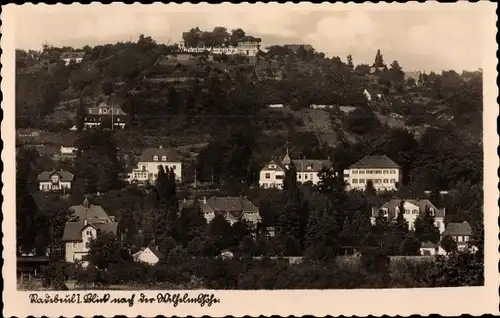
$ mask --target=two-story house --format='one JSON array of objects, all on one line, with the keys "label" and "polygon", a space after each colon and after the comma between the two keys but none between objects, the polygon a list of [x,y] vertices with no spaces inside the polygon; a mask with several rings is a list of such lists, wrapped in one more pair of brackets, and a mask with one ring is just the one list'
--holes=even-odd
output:
[{"label": "two-story house", "polygon": [[72,263],[79,261],[84,261],[90,249],[90,245],[91,241],[97,238],[100,233],[107,232],[117,235],[118,227],[118,222],[114,222],[114,218],[108,216],[102,207],[90,204],[86,197],[84,201],[81,205],[69,207],[72,214],[70,221],[65,224],[64,232],[62,240],[65,244],[65,261]]},{"label": "two-story house", "polygon": [[276,160],[272,160],[263,167],[260,172],[259,185],[265,188],[275,188],[282,189],[284,180],[285,172],[290,166],[292,162],[296,170],[297,178],[297,182],[303,183],[310,182],[315,185],[319,183],[319,172],[323,169],[328,169],[333,166],[330,160],[297,159],[291,160],[287,149],[285,156],[281,161]]},{"label": "two-story house", "polygon": [[[251,227],[255,229],[257,225],[261,220],[261,217],[259,213],[259,209],[254,205],[245,197],[210,197],[208,200],[205,196],[202,200],[197,201],[197,203],[201,209],[207,222],[210,223],[217,214],[222,214],[226,220],[231,225],[242,220],[246,221]],[[179,205],[181,209],[191,206],[196,203],[192,200],[183,200]]]},{"label": "two-story house", "polygon": [[61,54],[60,59],[64,62],[66,66],[70,64],[71,63],[81,63],[85,54],[85,52],[77,51],[73,52],[65,52]]},{"label": "two-story house", "polygon": [[442,235],[443,236],[450,236],[456,241],[458,250],[463,250],[467,249],[472,236],[472,228],[467,221],[464,221],[459,223],[451,222],[447,224],[446,229]]},{"label": "two-story house", "polygon": [[110,126],[115,128],[119,128],[123,129],[125,127],[128,115],[123,111],[120,107],[113,104],[110,105],[102,101],[97,107],[90,107],[86,109],[86,113],[84,125],[85,128],[95,128],[100,126],[103,122],[109,121]]},{"label": "two-story house", "polygon": [[[409,230],[413,230],[416,218],[428,208],[430,213],[434,215],[435,219],[435,225],[439,228],[439,232],[442,233],[445,231],[444,216],[445,218],[445,208],[439,209],[427,199],[404,199],[404,217],[408,224]],[[372,208],[371,224],[375,224],[375,219],[381,212],[385,216],[391,219],[396,218],[399,212],[399,207],[401,203],[401,199],[391,199],[379,208]]]},{"label": "two-story house", "polygon": [[45,192],[70,192],[72,183],[74,180],[74,175],[70,172],[62,170],[58,171],[53,170],[51,171],[43,171],[37,176],[37,180],[39,185],[39,190]]},{"label": "two-story house", "polygon": [[402,171],[401,167],[385,155],[381,156],[366,156],[349,167],[348,169],[344,170],[344,182],[345,180],[347,190],[364,190],[370,179],[371,180],[376,191],[395,191],[401,185],[402,179]]},{"label": "two-story house", "polygon": [[143,152],[138,161],[137,168],[131,171],[128,178],[130,182],[142,184],[150,183],[154,183],[157,177],[159,166],[163,166],[165,170],[172,168],[174,171],[177,183],[182,181],[182,163],[179,154],[172,148],[165,148],[161,145],[157,148],[147,148],[143,150]]},{"label": "two-story house", "polygon": [[139,262],[145,263],[153,266],[157,264],[164,257],[162,253],[158,251],[157,247],[151,246],[147,246],[149,247],[142,248],[137,252],[132,255],[134,261]]}]

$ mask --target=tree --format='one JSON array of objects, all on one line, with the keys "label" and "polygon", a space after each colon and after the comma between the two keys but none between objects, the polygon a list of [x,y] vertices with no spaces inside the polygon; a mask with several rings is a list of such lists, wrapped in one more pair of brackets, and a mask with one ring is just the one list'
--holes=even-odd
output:
[{"label": "tree", "polygon": [[450,253],[457,252],[457,243],[451,236],[447,235],[445,235],[442,239],[440,243],[441,247],[448,253]]},{"label": "tree", "polygon": [[131,261],[131,256],[128,251],[123,245],[121,241],[116,238],[112,233],[108,232],[99,233],[96,239],[92,240],[90,244],[90,248],[88,254],[88,261],[102,270],[107,269],[111,265],[116,265]]},{"label": "tree", "polygon": [[421,243],[416,239],[414,235],[410,234],[407,234],[401,245],[401,254],[407,256],[416,256],[420,255],[420,251]]},{"label": "tree", "polygon": [[354,69],[353,58],[351,54],[350,53],[347,57],[347,64],[348,68],[353,69]]},{"label": "tree", "polygon": [[405,213],[404,203],[404,199],[402,199],[399,205],[398,212],[395,220],[394,229],[396,233],[402,237],[404,237],[408,232],[408,223],[404,217]]},{"label": "tree", "polygon": [[368,197],[372,197],[376,196],[376,191],[373,184],[373,180],[369,179],[366,184],[365,191],[365,195]]},{"label": "tree", "polygon": [[104,81],[101,85],[101,91],[106,95],[111,95],[113,92],[113,84],[109,81]]},{"label": "tree", "polygon": [[381,49],[378,49],[376,54],[375,59],[373,66],[374,67],[378,68],[382,68],[386,67],[385,63],[384,62],[383,56],[380,50]]},{"label": "tree", "polygon": [[82,131],[84,128],[86,113],[86,109],[84,105],[83,98],[83,96],[81,96],[80,99],[76,114],[76,127],[78,131]]},{"label": "tree", "polygon": [[414,226],[415,230],[415,235],[420,242],[425,242],[429,241],[435,244],[438,243],[440,235],[439,232],[439,228],[435,224],[435,218],[429,207],[426,206],[425,210],[417,216]]},{"label": "tree", "polygon": [[204,232],[207,223],[199,204],[200,203],[196,200],[192,207],[186,207],[181,210],[180,218],[179,220],[180,228],[181,240],[185,246],[195,238],[200,236]]}]

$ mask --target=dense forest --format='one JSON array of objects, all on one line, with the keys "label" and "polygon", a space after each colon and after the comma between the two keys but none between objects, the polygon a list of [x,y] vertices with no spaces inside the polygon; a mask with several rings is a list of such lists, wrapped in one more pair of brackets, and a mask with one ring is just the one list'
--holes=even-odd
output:
[{"label": "dense forest", "polygon": [[[57,263],[48,268],[48,284],[58,281],[64,273],[83,282],[108,284],[152,281],[179,286],[202,286],[208,288],[338,288],[482,285],[482,251],[473,255],[456,252],[451,256],[430,262],[394,261],[394,257],[419,255],[418,246],[425,240],[437,241],[432,219],[424,212],[417,231],[405,230],[404,220],[377,219],[373,226],[370,222],[371,208],[393,197],[418,197],[428,189],[435,204],[447,208],[446,222],[468,221],[473,227],[475,244],[481,248],[483,239],[482,180],[482,73],[446,71],[421,75],[420,82],[407,78],[398,60],[386,65],[382,52],[377,51],[373,65],[355,64],[352,56],[341,59],[303,48],[293,51],[283,46],[272,46],[258,54],[256,61],[230,56],[209,57],[205,54],[197,55],[194,60],[160,63],[164,56],[175,56],[177,46],[156,43],[152,38],[142,35],[137,41],[81,48],[85,53],[82,63],[63,64],[59,55],[75,48],[46,46],[40,51],[16,51],[16,124],[18,129],[36,129],[56,135],[66,135],[69,128],[81,121],[83,108],[105,101],[118,104],[131,116],[124,131],[76,131],[71,143],[79,149],[73,162],[55,161],[18,139],[17,164],[17,233],[19,253],[34,250],[40,255],[49,247],[54,251],[62,248],[61,238],[69,206],[81,203],[85,194],[119,220],[121,241],[102,235],[92,246],[90,258],[97,268],[62,270]],[[144,146],[157,146],[165,136],[177,140],[206,141],[195,155],[185,155],[187,182],[193,181],[193,176],[218,188],[216,195],[247,196],[260,210],[263,222],[254,232],[241,221],[231,226],[222,216],[207,224],[198,208],[179,209],[179,199],[193,198],[186,184],[176,185],[170,171],[160,171],[157,182],[145,189],[126,186],[119,178],[130,164],[122,152],[130,157]],[[403,167],[403,184],[396,193],[344,192],[341,175],[346,167],[368,154],[384,154]],[[282,156],[288,141],[292,157],[331,158],[335,170],[322,172],[320,185],[297,184],[294,172],[286,173],[284,191],[257,188],[259,170],[270,158]],[[36,176],[40,171],[62,168],[75,172],[76,180],[69,198],[36,192]],[[194,29],[184,34],[184,40],[194,46],[201,42],[213,45],[236,43],[248,37],[242,29],[229,32],[222,27],[203,33],[201,39],[194,36],[199,30]],[[161,264],[152,269],[130,262],[130,253],[153,242],[166,257]],[[348,266],[335,261],[352,247],[360,251],[359,266]],[[173,83],[153,82],[151,78],[179,76],[175,74],[189,74],[191,81]],[[291,267],[282,256],[306,256],[307,260]],[[229,261],[213,259],[228,248],[238,257]],[[334,109],[313,111],[310,104],[336,105]],[[317,123],[319,113],[327,123],[322,129],[305,123]],[[277,229],[276,237],[267,238],[264,229],[271,226]],[[284,110],[270,111],[267,104],[284,104]],[[363,94],[364,90],[384,96],[370,100]],[[390,119],[395,114],[402,118],[402,125],[394,125]],[[346,114],[339,109],[344,105],[356,108]],[[439,195],[439,190],[450,190],[446,198]],[[455,271],[450,269],[450,264],[458,264]]]}]

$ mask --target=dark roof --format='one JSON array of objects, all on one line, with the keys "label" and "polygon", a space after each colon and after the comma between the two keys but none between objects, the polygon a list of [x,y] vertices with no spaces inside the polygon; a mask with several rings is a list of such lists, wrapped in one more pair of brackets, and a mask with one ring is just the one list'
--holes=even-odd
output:
[{"label": "dark roof", "polygon": [[52,170],[54,171],[45,171],[41,173],[37,176],[37,180],[40,182],[41,181],[50,181],[52,176],[54,175],[58,175],[60,179],[60,181],[73,181],[74,177],[75,176],[71,173],[67,171],[61,170],[62,171],[58,171]]},{"label": "dark roof", "polygon": [[[323,168],[327,168],[327,169],[332,167],[332,163],[328,160],[322,160],[300,159],[293,159],[292,161],[296,168],[297,172],[318,172],[322,170]],[[312,167],[309,170],[308,167]]]},{"label": "dark roof", "polygon": [[384,155],[382,156],[366,156],[349,167],[350,168],[396,168],[400,169],[400,166],[393,161],[388,157]]},{"label": "dark roof", "polygon": [[448,223],[444,232],[443,235],[450,235],[454,236],[459,235],[468,236],[472,235],[472,229],[470,225],[467,221],[463,221],[465,222],[457,223]]},{"label": "dark roof", "polygon": [[[444,209],[439,209],[431,202],[427,199],[405,199],[405,201],[414,205],[418,206],[420,213],[424,212],[426,207],[433,209],[436,217],[444,217],[445,212]],[[380,209],[387,209],[389,217],[396,217],[397,213],[396,212],[396,208],[401,204],[401,199],[392,199],[386,202]],[[378,216],[378,210],[373,210],[373,216]]]},{"label": "dark roof", "polygon": [[[161,146],[158,148],[148,148],[144,149],[142,154],[139,160],[141,162],[154,162],[153,158],[155,157],[153,156],[158,156],[158,162],[180,162],[180,158],[179,155],[175,149],[171,148],[164,148]],[[166,160],[162,160],[162,156],[166,156]]]},{"label": "dark roof", "polygon": [[61,54],[60,58],[62,59],[66,59],[70,58],[71,59],[78,58],[82,58],[85,54],[85,52],[65,52]]},{"label": "dark roof", "polygon": [[101,232],[109,232],[116,235],[118,227],[118,222],[94,223],[88,222],[90,223],[85,224],[85,221],[81,220],[80,221],[70,222],[66,222],[63,236],[62,241],[82,241],[82,235],[81,233],[84,228],[88,226],[94,227],[96,229]]},{"label": "dark roof", "polygon": [[226,212],[236,212],[240,211],[247,212],[258,212],[258,209],[245,197],[212,197],[207,200],[207,205],[215,211]]},{"label": "dark roof", "polygon": [[[98,105],[98,106],[94,107],[90,107],[86,109],[87,114],[93,115],[110,116],[112,115],[110,114],[117,115],[127,115],[121,108],[120,106],[114,105],[115,104],[110,105],[104,102],[103,102]],[[106,113],[102,113],[99,109],[106,109]]]},{"label": "dark roof", "polygon": [[313,47],[311,45],[307,44],[286,44],[288,45],[284,45],[284,47],[291,50],[295,53],[296,53],[299,48],[302,47],[307,51],[313,50]]},{"label": "dark roof", "polygon": [[86,198],[82,205],[78,205],[72,206],[68,209],[73,213],[73,218],[77,220],[84,220],[85,218],[90,222],[110,222],[111,220],[107,214],[101,206],[90,204]]},{"label": "dark roof", "polygon": [[[266,166],[261,170],[270,171],[284,171],[285,169],[282,164],[282,163],[277,162],[276,160],[272,159],[271,161],[266,164]],[[270,167],[273,165],[274,165],[274,168]]]}]

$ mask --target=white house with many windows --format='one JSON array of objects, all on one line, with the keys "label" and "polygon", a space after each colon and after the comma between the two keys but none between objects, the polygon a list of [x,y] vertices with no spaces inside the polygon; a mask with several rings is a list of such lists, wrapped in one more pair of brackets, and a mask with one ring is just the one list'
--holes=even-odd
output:
[{"label": "white house with many windows", "polygon": [[319,183],[319,172],[324,168],[328,169],[332,167],[330,160],[295,159],[290,159],[288,149],[282,161],[274,160],[274,159],[267,163],[260,172],[259,185],[265,188],[275,188],[282,189],[286,170],[292,163],[295,167],[297,175],[297,182],[303,183],[310,182],[315,185]]},{"label": "white house with many windows", "polygon": [[370,179],[371,180],[376,191],[393,191],[397,189],[401,183],[402,179],[402,172],[401,167],[385,155],[383,156],[366,156],[349,167],[348,169],[344,170],[344,180],[346,183],[347,190],[364,190]]},{"label": "white house with many windows", "polygon": [[[444,221],[445,213],[445,208],[439,209],[427,199],[404,199],[404,217],[408,224],[409,230],[414,230],[415,219],[428,208],[430,213],[434,215],[435,219],[435,225],[438,227],[441,234],[445,231],[445,225]],[[371,220],[372,224],[375,224],[375,219],[381,212],[385,216],[392,219],[396,218],[399,212],[399,207],[401,203],[402,199],[391,199],[379,208],[372,208],[372,213]]]},{"label": "white house with many windows", "polygon": [[129,174],[128,179],[131,183],[138,183],[142,184],[155,182],[158,172],[159,167],[162,166],[165,170],[172,168],[175,174],[177,182],[181,182],[182,178],[182,163],[178,154],[174,149],[168,148],[163,148],[161,145],[157,148],[148,148],[144,150],[138,162],[137,168],[132,170]]}]

